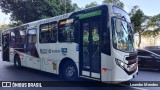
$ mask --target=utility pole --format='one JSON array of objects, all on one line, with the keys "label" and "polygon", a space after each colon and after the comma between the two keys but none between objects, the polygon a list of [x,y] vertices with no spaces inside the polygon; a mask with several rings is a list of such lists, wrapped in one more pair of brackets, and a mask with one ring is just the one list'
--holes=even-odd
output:
[{"label": "utility pole", "polygon": [[65,15],[66,13],[66,0],[64,0],[65,2]]},{"label": "utility pole", "polygon": [[66,12],[66,0],[58,0],[60,1],[59,8],[59,10],[62,4],[62,7],[64,3],[64,15]]},{"label": "utility pole", "polygon": [[67,0],[60,0],[59,9],[61,5],[64,5],[64,14],[68,13],[67,12]]}]

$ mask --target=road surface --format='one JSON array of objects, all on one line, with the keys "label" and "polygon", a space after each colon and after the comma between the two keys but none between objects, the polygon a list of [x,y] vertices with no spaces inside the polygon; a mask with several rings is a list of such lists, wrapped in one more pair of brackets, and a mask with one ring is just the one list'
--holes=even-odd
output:
[{"label": "road surface", "polygon": [[[51,74],[44,72],[36,70],[35,70],[28,68],[22,68],[20,69],[14,68],[13,64],[8,62],[3,62],[1,58],[0,61],[0,81],[56,81],[62,81],[57,75]],[[97,86],[91,87],[56,87],[38,88],[6,88],[0,88],[0,90],[36,90],[66,90],[70,89],[68,90],[109,90],[113,89],[118,90],[159,90],[160,88],[160,87],[130,87],[125,85],[125,84],[122,83],[112,87],[113,86],[109,85],[107,87],[107,83],[105,87],[95,87]],[[141,69],[143,70],[139,71],[139,75],[130,81],[128,82],[135,81],[160,81],[160,71],[156,70],[146,69]]]}]

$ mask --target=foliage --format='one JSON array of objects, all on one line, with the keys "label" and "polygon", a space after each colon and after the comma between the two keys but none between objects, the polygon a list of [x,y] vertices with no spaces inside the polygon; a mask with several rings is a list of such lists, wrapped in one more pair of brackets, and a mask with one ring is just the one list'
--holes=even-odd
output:
[{"label": "foliage", "polygon": [[[111,3],[116,5],[122,8],[124,7],[124,3],[119,0],[106,0],[102,1],[102,5],[103,4]],[[85,5],[85,8],[94,7],[92,6],[97,6],[99,4],[96,2],[92,2],[89,4]]]},{"label": "foliage", "polygon": [[5,24],[6,25],[0,25],[0,31],[5,30],[9,28],[10,28],[10,26]]},{"label": "foliage", "polygon": [[[150,19],[147,24],[149,29],[149,27],[154,29],[156,30],[159,30],[160,28],[160,14],[156,15],[150,18]],[[154,30],[153,29],[153,31],[154,31]]]},{"label": "foliage", "polygon": [[141,36],[147,28],[147,25],[145,23],[147,19],[150,19],[145,15],[144,15],[143,11],[140,9],[136,9],[138,8],[134,6],[132,10],[131,11],[131,15],[130,13],[131,17],[131,20],[134,25],[135,34],[136,33],[140,34],[139,35],[139,41],[138,46],[140,49],[141,40]]},{"label": "foliage", "polygon": [[[74,11],[74,10],[79,7],[75,4],[73,4],[72,5],[71,0],[1,0],[0,5],[0,6],[2,10],[2,12],[6,13],[7,14],[11,14],[11,19],[12,21],[16,21],[24,23],[26,23],[37,20],[46,18],[51,17],[62,14]],[[66,9],[65,7],[66,5]]]},{"label": "foliage", "polygon": [[102,2],[103,4],[110,3],[114,4],[122,8],[124,8],[124,3],[119,0],[105,0]]},{"label": "foliage", "polygon": [[133,14],[134,15],[139,8],[139,7],[140,6],[136,5],[135,6],[134,5],[129,13],[129,15],[131,18]]},{"label": "foliage", "polygon": [[98,5],[97,2],[92,2],[89,4],[85,5],[85,8],[93,7]]},{"label": "foliage", "polygon": [[131,20],[134,25],[135,32],[140,32],[141,33],[145,30],[141,28],[143,27],[142,24],[145,20],[144,16],[145,18],[144,14],[141,9],[139,9],[135,12],[136,13],[132,15]]},{"label": "foliage", "polygon": [[143,36],[148,37],[153,37],[154,39],[154,45],[155,43],[155,37],[159,35],[160,31],[160,20],[159,22],[160,18],[160,14],[156,15],[150,18],[147,23],[147,32],[146,30],[143,34]]},{"label": "foliage", "polygon": [[141,37],[142,35],[146,37],[157,37],[155,36],[159,35],[160,29],[160,20],[159,22],[160,18],[160,14],[156,15],[152,17],[151,17],[144,15],[143,11],[141,9],[140,10],[138,6],[133,6],[133,8],[132,8],[130,13],[128,14],[131,16],[131,20],[134,25],[135,34],[136,33],[140,34],[139,35],[139,40],[138,47],[140,47],[141,39]]}]

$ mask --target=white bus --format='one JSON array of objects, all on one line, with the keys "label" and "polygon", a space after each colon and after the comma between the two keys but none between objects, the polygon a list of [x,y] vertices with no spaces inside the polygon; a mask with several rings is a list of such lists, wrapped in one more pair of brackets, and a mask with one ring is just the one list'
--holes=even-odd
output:
[{"label": "white bus", "polygon": [[137,53],[134,48],[133,44],[134,42],[132,24],[131,26],[130,18],[126,12],[122,9],[116,6],[110,4],[108,5],[102,5],[83,10],[77,11],[70,13],[46,19],[36,21],[29,23],[13,28],[6,30],[2,32],[2,53],[3,61],[13,62],[15,67],[19,67],[23,66],[39,70],[56,74],[61,76],[65,79],[70,80],[74,80],[79,77],[87,78],[104,82],[107,81],[127,81],[135,77],[136,74],[138,74],[138,66]]}]

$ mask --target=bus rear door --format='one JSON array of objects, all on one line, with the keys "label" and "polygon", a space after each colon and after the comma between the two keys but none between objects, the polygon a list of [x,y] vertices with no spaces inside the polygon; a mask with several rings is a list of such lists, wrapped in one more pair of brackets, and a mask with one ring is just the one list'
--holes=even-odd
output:
[{"label": "bus rear door", "polygon": [[2,36],[2,40],[3,48],[2,47],[3,51],[2,52],[3,54],[2,59],[3,57],[3,61],[9,61],[9,34],[6,34]]}]

